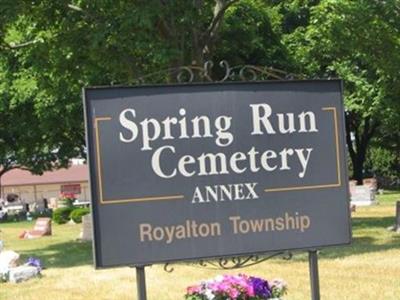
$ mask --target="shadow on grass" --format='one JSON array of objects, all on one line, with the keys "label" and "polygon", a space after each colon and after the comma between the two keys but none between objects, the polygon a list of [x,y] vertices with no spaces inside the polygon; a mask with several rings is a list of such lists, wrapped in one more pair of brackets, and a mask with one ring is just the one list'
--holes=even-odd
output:
[{"label": "shadow on grass", "polygon": [[334,259],[348,257],[348,256],[365,254],[369,253],[385,251],[393,249],[400,249],[400,239],[393,238],[390,242],[382,243],[384,244],[377,243],[379,240],[372,237],[357,237],[352,239],[354,240],[350,246],[337,247],[329,248],[325,249],[320,252],[320,258],[325,259]]},{"label": "shadow on grass", "polygon": [[394,215],[393,217],[378,217],[360,218],[354,217],[356,218],[352,218],[352,226],[353,232],[358,230],[367,229],[385,229],[390,226],[394,225],[395,219]]},{"label": "shadow on grass", "polygon": [[35,250],[23,251],[20,252],[24,261],[27,258],[32,256],[38,258],[42,261],[42,265],[46,268],[66,268],[92,264],[92,242],[71,241],[69,242],[61,243],[49,245],[48,247],[43,248]]},{"label": "shadow on grass", "polygon": [[[348,257],[348,256],[365,254],[390,250],[395,249],[400,249],[400,234],[387,230],[387,228],[394,225],[395,219],[394,217],[378,217],[376,218],[353,218],[352,223],[353,237],[351,245],[347,246],[326,248],[321,250],[319,256],[322,259],[334,259]],[[308,259],[306,254],[299,254],[292,259],[298,261],[303,261]]]}]

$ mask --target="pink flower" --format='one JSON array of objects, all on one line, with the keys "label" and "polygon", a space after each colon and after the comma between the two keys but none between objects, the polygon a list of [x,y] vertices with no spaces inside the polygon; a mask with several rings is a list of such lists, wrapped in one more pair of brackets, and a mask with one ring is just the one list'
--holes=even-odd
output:
[{"label": "pink flower", "polygon": [[237,298],[240,294],[240,293],[237,289],[233,288],[230,288],[228,291],[228,293],[229,297],[233,299],[237,299]]},{"label": "pink flower", "polygon": [[195,285],[187,287],[187,294],[190,295],[196,294],[201,292],[201,286]]},{"label": "pink flower", "polygon": [[286,283],[281,280],[275,280],[272,291],[267,281],[261,278],[247,276],[243,274],[237,275],[219,275],[214,279],[205,281],[198,285],[190,286],[187,289],[186,297],[194,296],[207,297],[204,299],[215,299],[213,298],[221,299],[238,300],[238,299],[245,300],[254,299],[255,297],[258,299],[269,299],[271,296],[282,295],[286,292]]}]

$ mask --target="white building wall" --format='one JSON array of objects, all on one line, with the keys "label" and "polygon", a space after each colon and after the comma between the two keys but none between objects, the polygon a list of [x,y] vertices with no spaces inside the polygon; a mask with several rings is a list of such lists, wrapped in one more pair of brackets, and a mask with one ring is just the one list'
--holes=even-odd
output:
[{"label": "white building wall", "polygon": [[[2,188],[3,197],[5,198],[7,194],[12,193],[17,194],[20,200],[30,204],[36,202],[42,204],[45,197],[48,200],[54,198],[58,199],[60,197],[61,189],[61,185],[69,184],[71,183],[64,183],[62,184],[53,184],[13,186],[7,186]],[[81,184],[81,194],[76,195],[79,201],[90,201],[90,189],[87,182],[77,182],[76,184]]]}]

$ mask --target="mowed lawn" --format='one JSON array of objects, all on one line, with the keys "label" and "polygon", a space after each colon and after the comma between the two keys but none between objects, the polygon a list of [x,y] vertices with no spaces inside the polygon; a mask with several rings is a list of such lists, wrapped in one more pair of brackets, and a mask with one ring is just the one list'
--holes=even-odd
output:
[{"label": "mowed lawn", "polygon": [[[0,283],[0,299],[10,300],[27,299],[34,300],[73,299],[136,299],[135,270],[127,267],[95,271],[92,265],[92,251],[91,244],[77,241],[81,225],[53,225],[53,236],[34,240],[19,240],[17,237],[22,230],[32,228],[32,222],[14,223],[0,224],[1,236],[6,248],[14,250],[21,254],[23,261],[30,256],[39,257],[46,268],[43,272],[43,277],[18,284]],[[385,229],[395,223],[395,201],[400,199],[400,192],[386,192],[380,199],[380,204],[372,207],[360,208],[353,215],[353,246],[325,249],[321,251],[319,263],[320,269],[321,299],[344,300],[391,299],[396,300],[400,299],[400,235]],[[275,278],[283,278],[288,282],[289,292],[285,299],[310,299],[308,265],[307,256],[303,253],[295,253],[293,260],[274,259],[255,266],[233,271],[218,271],[195,267],[183,264],[174,265],[174,272],[166,273],[161,264],[146,268],[149,299],[172,300],[183,299],[186,286],[222,273],[245,273],[270,279]]]}]

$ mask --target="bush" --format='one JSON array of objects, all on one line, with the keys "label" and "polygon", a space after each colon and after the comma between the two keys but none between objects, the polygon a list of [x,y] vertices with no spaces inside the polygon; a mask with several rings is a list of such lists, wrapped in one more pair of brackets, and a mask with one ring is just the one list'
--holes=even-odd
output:
[{"label": "bush", "polygon": [[393,151],[384,148],[378,147],[374,147],[369,150],[365,164],[367,169],[371,170],[376,176],[391,178],[398,178],[400,174],[400,168],[398,160],[397,153]]},{"label": "bush", "polygon": [[69,216],[69,218],[73,220],[76,223],[81,223],[82,221],[82,216],[83,216],[90,213],[90,209],[88,208],[75,208],[77,209],[72,210]]},{"label": "bush", "polygon": [[52,218],[53,214],[53,213],[52,209],[43,209],[45,210],[37,211],[30,213],[32,218],[35,219],[42,217],[45,217]]},{"label": "bush", "polygon": [[57,208],[53,213],[53,221],[58,224],[63,224],[67,223],[70,219],[70,215],[73,209],[74,208],[68,207],[64,207],[60,208]]},{"label": "bush", "polygon": [[0,223],[5,223],[16,222],[25,221],[26,219],[26,212],[22,211],[21,211],[17,213],[13,213],[11,214],[5,213],[0,219]]}]

